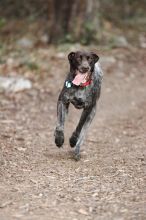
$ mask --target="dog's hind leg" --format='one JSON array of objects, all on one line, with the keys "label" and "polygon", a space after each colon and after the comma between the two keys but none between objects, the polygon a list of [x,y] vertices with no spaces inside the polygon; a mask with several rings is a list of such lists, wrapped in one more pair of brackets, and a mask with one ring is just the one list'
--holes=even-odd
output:
[{"label": "dog's hind leg", "polygon": [[68,111],[69,103],[65,104],[62,100],[59,100],[57,104],[57,125],[56,127],[54,137],[55,135],[55,142],[57,147],[61,147],[63,145],[64,141],[64,129],[65,115],[66,115]]},{"label": "dog's hind leg", "polygon": [[75,155],[75,159],[78,160],[80,159],[80,147],[84,140],[86,133],[87,130],[93,119],[95,115],[96,109],[96,105],[93,106],[87,109],[84,109],[81,116],[80,120],[75,131],[70,139],[71,140],[76,135]]}]

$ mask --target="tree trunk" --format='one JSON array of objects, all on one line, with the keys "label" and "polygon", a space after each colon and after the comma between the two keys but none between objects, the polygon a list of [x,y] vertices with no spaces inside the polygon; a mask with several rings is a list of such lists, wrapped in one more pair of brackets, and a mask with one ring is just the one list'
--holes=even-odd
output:
[{"label": "tree trunk", "polygon": [[92,39],[99,28],[99,15],[98,11],[99,7],[99,1],[97,0],[49,0],[49,42],[51,43],[55,43],[68,39],[75,41],[91,37],[91,39]]}]

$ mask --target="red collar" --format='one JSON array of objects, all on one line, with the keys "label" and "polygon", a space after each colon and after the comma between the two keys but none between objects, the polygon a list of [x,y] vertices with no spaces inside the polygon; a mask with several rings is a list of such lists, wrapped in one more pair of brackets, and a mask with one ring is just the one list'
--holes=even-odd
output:
[{"label": "red collar", "polygon": [[80,87],[83,88],[90,85],[92,81],[91,78],[90,80],[86,82],[81,84]]}]

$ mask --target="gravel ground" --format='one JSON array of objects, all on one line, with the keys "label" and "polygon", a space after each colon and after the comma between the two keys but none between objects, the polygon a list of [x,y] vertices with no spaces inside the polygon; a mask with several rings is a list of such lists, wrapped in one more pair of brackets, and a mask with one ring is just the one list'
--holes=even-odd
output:
[{"label": "gravel ground", "polygon": [[[62,55],[51,55],[51,67],[49,70],[50,75],[44,74],[42,78],[36,77],[34,80],[32,89],[20,93],[0,94],[0,119],[1,123],[0,134],[0,220],[11,220],[15,219],[26,220],[96,220],[142,220],[146,219],[146,184],[145,180],[146,174],[146,85],[146,67],[145,50],[133,49],[135,50],[117,49],[109,52],[104,52],[101,56],[101,61],[104,72],[104,77],[102,89],[102,94],[99,103],[96,116],[92,125],[88,133],[87,139],[82,147],[81,158],[79,162],[74,161],[73,157],[73,153],[68,144],[68,139],[76,125],[80,112],[71,107],[66,124],[65,134],[66,138],[63,149],[58,149],[55,145],[53,136],[56,120],[56,102],[67,69],[66,58]],[[47,48],[46,54],[50,52]]]}]

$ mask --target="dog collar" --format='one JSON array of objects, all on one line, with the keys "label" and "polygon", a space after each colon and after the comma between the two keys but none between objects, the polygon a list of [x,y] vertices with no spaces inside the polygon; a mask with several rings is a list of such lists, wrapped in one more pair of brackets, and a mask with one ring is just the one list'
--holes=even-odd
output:
[{"label": "dog collar", "polygon": [[[84,88],[88,86],[92,83],[92,80],[88,80],[87,82],[83,83],[76,87]],[[65,84],[66,88],[71,88],[74,84],[73,85],[72,81],[66,81]]]},{"label": "dog collar", "polygon": [[89,86],[91,84],[92,80],[90,80],[86,82],[81,84],[80,87],[83,88]]}]

